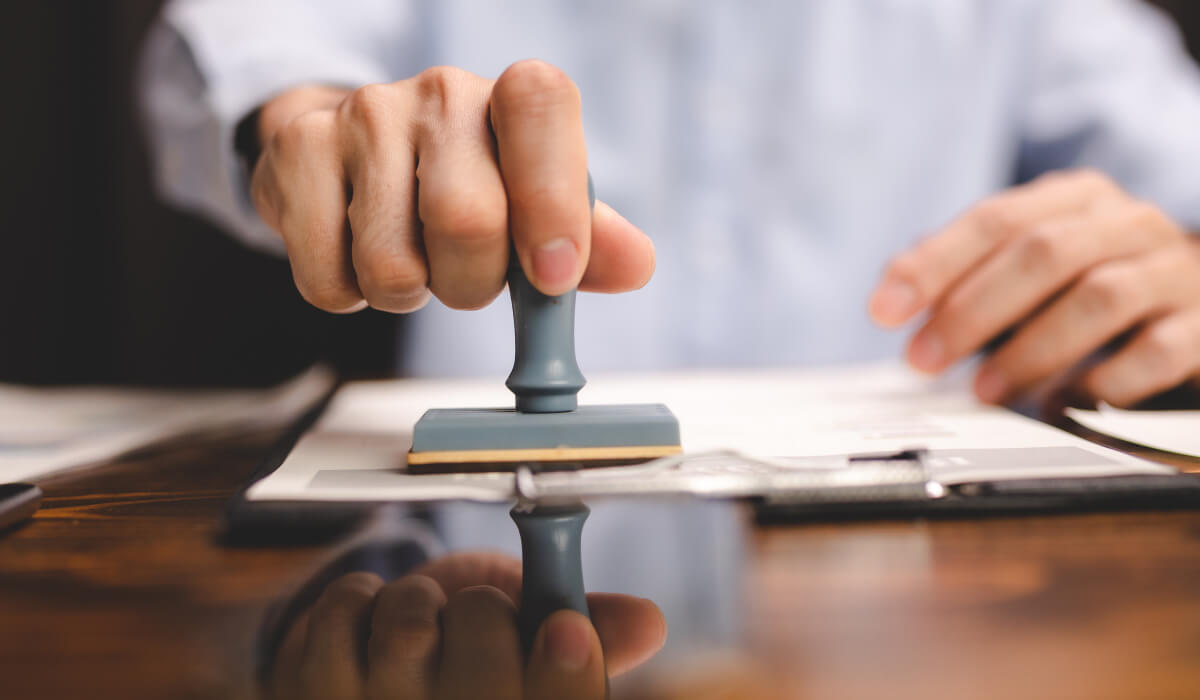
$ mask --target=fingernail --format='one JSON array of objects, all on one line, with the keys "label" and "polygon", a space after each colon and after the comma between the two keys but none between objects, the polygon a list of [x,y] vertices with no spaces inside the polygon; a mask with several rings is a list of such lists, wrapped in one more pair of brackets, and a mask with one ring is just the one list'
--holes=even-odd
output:
[{"label": "fingernail", "polygon": [[977,396],[986,403],[995,403],[1001,400],[1006,394],[1008,390],[1008,384],[1004,374],[993,368],[986,367],[981,370],[976,378],[975,389]]},{"label": "fingernail", "polygon": [[573,242],[568,238],[560,237],[543,244],[534,250],[532,260],[535,278],[544,285],[558,287],[573,284],[575,276],[578,258],[578,252]]},{"label": "fingernail", "polygon": [[915,288],[910,284],[896,280],[887,280],[879,288],[872,299],[871,306],[873,315],[878,321],[889,324],[902,322],[916,311],[917,295]]},{"label": "fingernail", "polygon": [[909,353],[910,362],[917,369],[928,372],[934,372],[941,368],[944,360],[944,349],[941,339],[931,332],[920,332],[913,341]]},{"label": "fingernail", "polygon": [[550,617],[545,624],[544,633],[544,643],[546,654],[551,662],[565,672],[575,673],[583,669],[590,660],[592,643],[591,632],[585,620],[580,615],[569,615],[557,614]]}]

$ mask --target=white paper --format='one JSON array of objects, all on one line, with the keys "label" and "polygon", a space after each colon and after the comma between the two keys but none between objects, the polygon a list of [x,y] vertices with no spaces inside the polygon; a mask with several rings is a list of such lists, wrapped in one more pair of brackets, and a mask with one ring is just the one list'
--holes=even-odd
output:
[{"label": "white paper", "polygon": [[1200,457],[1200,411],[1134,411],[1118,409],[1104,404],[1095,411],[1071,408],[1066,409],[1067,416],[1093,431],[1147,447],[1194,457]]},{"label": "white paper", "polygon": [[[1174,470],[1112,451],[1004,409],[978,404],[961,381],[930,380],[895,364],[799,370],[714,372],[592,377],[580,396],[580,403],[665,403],[679,419],[685,455],[706,455],[722,450],[766,458],[803,458],[790,468],[799,470],[844,469],[848,455],[891,452],[917,447],[931,450],[926,465],[932,478],[942,484],[1038,477],[1078,477],[1141,473],[1170,473]],[[314,429],[302,438],[280,468],[248,491],[250,499],[377,500],[420,498],[462,498],[485,501],[513,498],[514,486],[512,474],[465,475],[435,477],[405,474],[405,455],[411,445],[411,428],[427,408],[512,406],[512,396],[500,381],[397,380],[344,385]],[[746,468],[747,462],[729,458],[715,468],[724,477]],[[580,475],[594,480],[612,472],[588,469]],[[1009,459],[1012,454],[1041,455],[1036,459]],[[989,458],[987,450],[1009,450],[996,459]]]},{"label": "white paper", "polygon": [[267,390],[209,390],[175,391],[113,387],[33,387],[0,385],[0,482],[28,480],[65,470],[100,463],[153,443],[199,431],[256,429],[296,418],[332,387],[333,373],[326,368],[315,367],[287,383]]}]

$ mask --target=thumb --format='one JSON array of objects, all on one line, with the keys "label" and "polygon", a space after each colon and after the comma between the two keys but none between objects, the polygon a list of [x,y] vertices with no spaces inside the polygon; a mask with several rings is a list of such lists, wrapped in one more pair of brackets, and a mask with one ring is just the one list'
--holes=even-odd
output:
[{"label": "thumb", "polygon": [[606,697],[606,676],[602,649],[598,635],[587,618],[572,610],[561,610],[549,616],[539,630],[534,642],[526,672],[525,686],[527,698],[531,700],[559,700],[563,698],[601,700]]}]

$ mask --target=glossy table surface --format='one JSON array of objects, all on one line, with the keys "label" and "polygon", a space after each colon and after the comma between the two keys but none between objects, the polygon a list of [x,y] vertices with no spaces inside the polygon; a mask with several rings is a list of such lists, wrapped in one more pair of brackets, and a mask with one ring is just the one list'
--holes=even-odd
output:
[{"label": "glossy table surface", "polygon": [[[661,697],[929,698],[1200,698],[1200,513],[1199,509],[970,519],[902,519],[747,528],[738,605],[741,629],[729,652],[690,663],[652,661],[642,675]],[[0,667],[4,698],[257,698],[254,645],[266,607],[294,590],[346,546],[344,542],[228,547],[217,539],[224,504],[253,471],[279,433],[264,433],[236,438],[196,438],[150,449],[109,464],[44,480],[45,502],[33,520],[0,536]]]}]

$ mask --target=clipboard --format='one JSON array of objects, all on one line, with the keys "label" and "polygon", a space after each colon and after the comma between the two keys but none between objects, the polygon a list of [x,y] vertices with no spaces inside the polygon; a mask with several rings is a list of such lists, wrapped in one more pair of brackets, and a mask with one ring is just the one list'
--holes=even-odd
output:
[{"label": "clipboard", "polygon": [[[887,367],[850,367],[774,374],[761,372],[637,377],[595,382],[608,392],[586,399],[593,402],[634,401],[663,397],[682,420],[685,454],[631,467],[607,467],[571,472],[417,475],[405,472],[406,431],[430,406],[485,404],[506,400],[501,386],[485,381],[401,380],[344,384],[305,416],[268,456],[227,510],[227,530],[271,541],[277,532],[292,540],[302,532],[344,528],[366,517],[376,504],[407,500],[418,514],[422,503],[446,500],[547,503],[617,497],[688,497],[744,500],[754,504],[761,522],[830,518],[909,517],[920,515],[968,515],[1096,508],[1192,507],[1200,502],[1193,493],[1196,480],[1010,412],[973,403],[968,391],[943,387]],[[785,455],[790,448],[813,448],[808,457],[766,458],[737,449],[712,449],[723,439],[715,433],[726,418],[743,425],[742,445],[752,433]],[[857,402],[870,411],[864,420],[845,408]],[[801,437],[789,443],[778,433],[803,427]],[[844,430],[852,439],[830,440],[826,432]],[[840,447],[872,447],[882,448],[830,453]],[[795,424],[799,421],[826,421],[823,425]],[[777,412],[796,409],[793,418]]]},{"label": "clipboard", "polygon": [[799,503],[760,500],[755,503],[755,521],[763,525],[851,519],[904,519],[916,517],[976,517],[1078,512],[1108,512],[1132,510],[1159,510],[1200,508],[1200,475],[1189,473],[1177,474],[1108,476],[1077,479],[1027,479],[971,483],[949,487],[937,497],[919,496],[871,502]]}]

